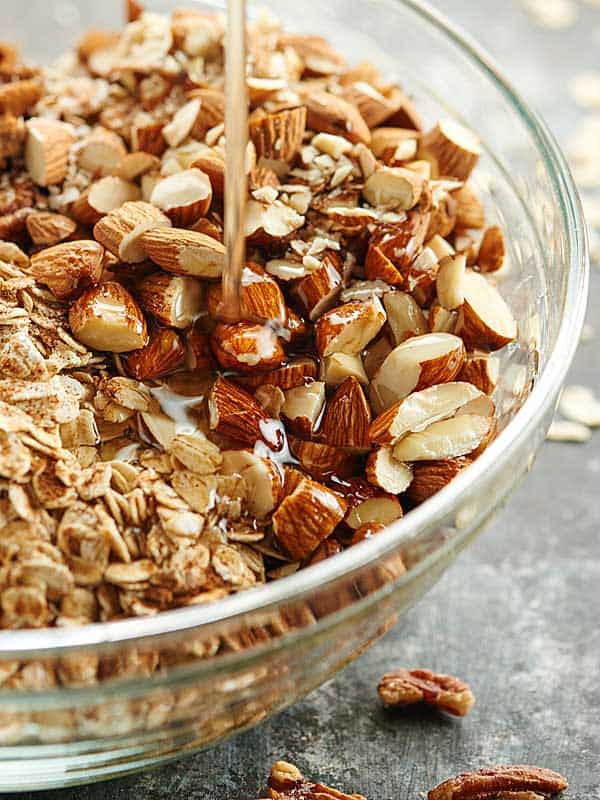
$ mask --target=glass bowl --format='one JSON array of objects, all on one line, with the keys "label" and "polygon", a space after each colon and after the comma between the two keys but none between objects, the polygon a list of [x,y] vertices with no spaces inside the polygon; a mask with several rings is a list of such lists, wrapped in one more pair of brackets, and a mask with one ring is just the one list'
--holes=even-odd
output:
[{"label": "glass bowl", "polygon": [[[490,214],[506,231],[509,267],[500,276],[502,288],[519,322],[519,341],[502,353],[501,381],[495,396],[501,433],[481,457],[446,488],[378,536],[297,574],[209,605],[195,606],[150,617],[73,628],[0,633],[0,681],[19,674],[18,689],[0,688],[0,791],[58,787],[119,775],[178,757],[253,725],[293,703],[356,658],[431,587],[464,546],[471,541],[529,469],[545,436],[559,391],[577,345],[585,311],[588,270],[585,230],[579,201],[563,157],[542,121],[528,108],[475,45],[428,8],[412,0],[332,0],[327,4],[282,0],[271,7],[291,30],[322,33],[353,61],[366,57],[397,77],[414,96],[428,123],[448,114],[476,130],[483,142],[483,155],[474,179]],[[18,0],[3,0],[4,38],[19,41],[29,57],[46,61],[64,51],[83,27],[115,25],[121,14],[120,1],[66,3],[30,2],[25,16]],[[77,683],[100,658],[103,681]],[[169,2],[147,3],[154,10],[168,10]],[[408,571],[399,569],[399,555]]]}]

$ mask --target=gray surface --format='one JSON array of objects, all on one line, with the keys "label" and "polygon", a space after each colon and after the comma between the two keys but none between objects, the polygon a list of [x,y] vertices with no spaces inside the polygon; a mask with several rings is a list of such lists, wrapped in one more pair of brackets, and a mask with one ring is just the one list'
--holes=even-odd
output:
[{"label": "gray surface", "polygon": [[[210,751],[162,769],[115,782],[40,795],[36,798],[133,800],[169,797],[230,800],[261,797],[270,765],[277,757],[295,761],[307,774],[375,800],[414,798],[442,779],[463,770],[500,762],[532,763],[557,769],[569,777],[569,798],[600,798],[600,562],[598,552],[600,432],[588,446],[547,444],[530,478],[476,545],[466,552],[438,585],[398,627],[355,664],[297,706],[256,729]],[[515,1],[498,0],[446,0],[437,4],[476,36],[493,55],[525,97],[540,109],[562,141],[576,123],[577,111],[565,94],[568,77],[600,63],[600,49],[592,44],[592,29],[600,26],[600,11],[582,5],[580,19],[575,28],[559,33],[537,30]],[[477,706],[468,718],[459,723],[422,710],[389,715],[380,708],[374,691],[380,673],[397,665],[424,666],[455,673],[470,681],[477,696]],[[581,346],[571,380],[599,387],[600,375],[596,341]],[[600,280],[593,276],[590,319],[600,332]]]}]

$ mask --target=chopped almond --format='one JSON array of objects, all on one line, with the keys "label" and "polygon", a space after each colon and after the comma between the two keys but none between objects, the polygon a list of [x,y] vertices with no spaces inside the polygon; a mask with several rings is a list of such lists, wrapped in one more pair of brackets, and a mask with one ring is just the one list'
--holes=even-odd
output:
[{"label": "chopped almond", "polygon": [[70,126],[57,120],[42,118],[32,118],[27,123],[27,136],[25,152],[25,164],[31,178],[37,185],[45,187],[55,185],[63,181],[66,176],[69,150],[76,139]]},{"label": "chopped almond", "polygon": [[517,326],[511,311],[497,289],[481,275],[470,270],[465,274],[464,302],[459,312],[459,317],[457,323],[457,334],[462,337],[467,347],[485,350],[498,350],[515,339],[517,334]]},{"label": "chopped almond", "polygon": [[325,383],[318,381],[290,389],[285,392],[285,401],[282,408],[282,413],[285,418],[289,429],[301,436],[310,437],[314,431],[317,422],[325,405]]},{"label": "chopped almond", "polygon": [[354,377],[348,377],[338,388],[333,396],[327,403],[320,431],[325,441],[330,445],[347,448],[360,449],[369,449],[369,426],[371,418],[371,412],[362,388],[358,380]]},{"label": "chopped almond", "polygon": [[378,414],[413,392],[440,383],[452,381],[461,369],[465,356],[464,344],[460,338],[452,334],[436,333],[410,338],[393,350],[382,364],[374,377],[370,387],[370,397],[373,408]]},{"label": "chopped almond", "polygon": [[365,301],[352,301],[324,313],[319,319],[316,325],[315,333],[317,350],[322,358],[340,352],[352,355],[359,354],[380,331],[386,320],[386,315],[382,305],[377,296]]},{"label": "chopped almond", "polygon": [[401,461],[432,461],[454,458],[471,453],[479,447],[491,429],[492,422],[491,417],[468,414],[464,414],[434,423],[421,432],[411,433],[400,440],[394,447],[394,457]]},{"label": "chopped almond", "polygon": [[481,392],[472,384],[463,382],[448,382],[414,392],[398,402],[382,413],[372,422],[369,431],[371,442],[383,445],[394,444],[410,432],[420,432],[433,423],[452,416],[463,407],[482,396]]},{"label": "chopped almond", "polygon": [[170,220],[152,205],[144,202],[126,202],[120,207],[108,213],[97,222],[94,228],[94,237],[112,253],[117,256],[123,261],[131,263],[138,263],[146,260],[147,254],[142,242],[142,235],[150,229],[158,230],[159,226],[170,226]]},{"label": "chopped almond", "polygon": [[145,310],[151,314],[163,325],[183,329],[189,327],[199,315],[202,309],[202,285],[196,280],[192,278],[172,275],[161,272],[156,272],[144,278],[136,287],[136,294]]},{"label": "chopped almond", "polygon": [[342,268],[338,256],[333,253],[328,253],[322,258],[320,267],[303,278],[294,286],[293,291],[294,296],[308,314],[311,321],[314,321],[335,304],[343,285]]},{"label": "chopped almond", "polygon": [[464,303],[464,282],[466,267],[466,258],[462,255],[447,256],[440,262],[436,280],[436,289],[438,299],[442,307],[449,311],[459,308]]},{"label": "chopped almond", "polygon": [[396,291],[388,293],[383,298],[384,305],[387,315],[387,320],[396,345],[401,344],[409,338],[426,334],[429,330],[427,322],[421,309],[415,300],[410,294]]},{"label": "chopped almond", "polygon": [[461,230],[470,229],[480,229],[484,227],[485,223],[485,209],[479,197],[471,187],[465,184],[453,193],[453,197],[457,203],[456,216],[456,227]]},{"label": "chopped almond", "polygon": [[156,380],[182,368],[185,361],[185,348],[178,333],[172,329],[155,327],[150,332],[147,344],[141,348],[128,353],[122,358],[127,373],[137,380]]},{"label": "chopped almond", "polygon": [[358,470],[358,463],[356,455],[348,450],[321,442],[303,440],[290,435],[288,439],[291,452],[298,460],[303,469],[313,477],[318,479],[327,480],[334,476],[342,479],[351,477]]},{"label": "chopped almond", "polygon": [[400,167],[379,167],[365,182],[363,193],[365,199],[374,207],[384,209],[394,209],[407,210],[412,208],[418,203],[424,188],[424,181],[416,172]]},{"label": "chopped almond", "polygon": [[324,539],[329,536],[344,516],[346,505],[341,497],[323,485],[307,478],[303,478],[291,493],[286,496],[273,515],[272,521],[274,535],[284,550],[294,559],[303,559],[310,555]]},{"label": "chopped almond", "polygon": [[72,205],[70,211],[75,218],[84,225],[93,226],[106,214],[121,207],[124,203],[139,200],[141,195],[139,187],[135,184],[113,176],[109,176],[101,179],[92,184]]},{"label": "chopped almond", "polygon": [[505,254],[505,250],[504,237],[501,229],[497,226],[491,226],[485,231],[479,247],[477,262],[479,269],[482,273],[494,272],[500,269],[503,265]]},{"label": "chopped almond", "polygon": [[344,353],[333,353],[332,355],[325,357],[321,360],[320,379],[325,382],[328,387],[336,387],[349,377],[354,377],[363,385],[368,384],[369,380],[365,372],[361,356]]},{"label": "chopped almond", "polygon": [[395,496],[382,494],[366,499],[354,506],[345,519],[349,527],[355,530],[367,524],[381,524],[385,526],[390,524],[403,516],[403,512],[401,504]]},{"label": "chopped almond", "polygon": [[233,369],[243,372],[266,371],[275,369],[282,364],[285,358],[285,354],[279,338],[271,327],[267,325],[244,322],[240,322],[232,324],[220,324],[216,326],[211,335],[211,344],[215,357],[223,369]]},{"label": "chopped almond", "polygon": [[[286,324],[287,312],[284,296],[277,282],[257,265],[250,262],[244,266],[242,272],[240,290],[240,314],[243,319],[257,322]],[[209,287],[207,298],[209,315],[219,318],[221,309],[222,297],[222,288],[220,284]]]},{"label": "chopped almond", "polygon": [[115,132],[99,126],[84,140],[78,152],[78,163],[80,167],[93,175],[109,175],[119,162],[127,156],[127,150],[121,137]]},{"label": "chopped almond", "polygon": [[295,108],[284,109],[278,112],[255,115],[250,119],[250,137],[254,144],[258,157],[292,162],[301,147],[306,126],[306,109],[303,105]]},{"label": "chopped almond", "polygon": [[466,180],[478,162],[481,150],[476,136],[469,130],[451,120],[442,120],[433,129],[423,134],[420,141],[419,157],[427,159],[432,165],[435,177],[440,176],[452,176],[460,180]]},{"label": "chopped almond", "polygon": [[191,226],[201,217],[205,216],[211,204],[212,198],[212,187],[208,175],[196,168],[191,168],[177,173],[157,182],[153,189],[150,200],[155,205],[170,218],[174,226],[186,228]]},{"label": "chopped almond", "polygon": [[412,471],[410,467],[396,460],[393,456],[392,447],[382,447],[371,452],[367,460],[365,471],[368,482],[387,493],[394,494],[400,494],[407,490],[412,480]]},{"label": "chopped almond", "polygon": [[408,496],[413,503],[421,503],[428,499],[442,489],[467,467],[473,462],[467,456],[438,461],[426,461],[415,463],[413,467],[413,479],[408,489]]},{"label": "chopped almond", "polygon": [[497,359],[487,354],[468,354],[457,378],[460,381],[465,381],[470,383],[486,394],[492,394],[496,387],[498,381],[499,371],[499,363]]},{"label": "chopped almond", "polygon": [[69,311],[69,323],[74,336],[86,346],[97,350],[118,353],[128,352],[145,346],[148,340],[146,321],[141,310],[132,296],[122,285],[114,282],[107,282],[88,290],[73,303]]},{"label": "chopped almond", "polygon": [[342,98],[324,91],[317,91],[302,92],[302,100],[307,110],[307,116],[306,125],[308,129],[342,136],[352,142],[362,142],[369,145],[371,135],[369,128],[356,107]]},{"label": "chopped almond", "polygon": [[272,424],[261,405],[247,392],[228,379],[219,377],[215,382],[209,394],[208,401],[210,420],[210,428],[227,437],[253,446],[257,440],[261,440],[274,450],[280,450],[283,446],[283,437],[280,429]]}]

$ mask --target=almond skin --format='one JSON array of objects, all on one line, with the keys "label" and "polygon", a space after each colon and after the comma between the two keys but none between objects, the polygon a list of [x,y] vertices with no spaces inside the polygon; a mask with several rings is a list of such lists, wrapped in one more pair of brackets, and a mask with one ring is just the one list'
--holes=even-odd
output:
[{"label": "almond skin", "polygon": [[103,351],[121,353],[139,349],[145,346],[148,340],[146,321],[140,308],[130,293],[120,284],[113,282],[107,282],[88,290],[73,303],[69,311],[69,324],[76,339],[91,348]]},{"label": "almond skin", "polygon": [[210,428],[227,437],[252,446],[259,440],[263,441],[272,449],[278,451],[283,447],[283,438],[281,430],[273,428],[263,408],[250,394],[233,382],[220,376],[213,385],[208,396],[208,403],[210,419]]},{"label": "almond skin", "polygon": [[494,272],[500,269],[503,265],[505,254],[505,248],[504,237],[501,229],[497,226],[491,226],[485,230],[479,247],[477,263],[481,272],[484,273]]},{"label": "almond skin", "polygon": [[320,268],[298,280],[292,290],[293,296],[309,316],[311,321],[315,321],[322,314],[334,305],[343,287],[342,265],[336,253],[329,253],[322,259]]},{"label": "almond skin", "polygon": [[252,117],[250,121],[250,137],[256,149],[257,156],[291,163],[300,149],[306,127],[307,112],[306,107],[301,106],[272,113],[263,112]]},{"label": "almond skin", "polygon": [[498,290],[481,275],[468,269],[465,277],[464,302],[460,309],[457,324],[457,334],[462,337],[467,348],[488,351],[500,349],[514,340],[517,334],[517,328],[513,315]]},{"label": "almond skin", "polygon": [[45,249],[35,254],[31,258],[29,273],[37,280],[48,287],[55,297],[62,300],[70,299],[74,297],[84,289],[99,282],[104,268],[104,247],[90,239],[63,243]]},{"label": "almond skin", "polygon": [[371,411],[363,390],[356,377],[348,377],[338,388],[331,399],[327,403],[320,432],[327,443],[333,446],[357,449],[370,448],[369,433],[369,427],[371,419]]},{"label": "almond skin", "polygon": [[138,380],[154,380],[176,371],[183,367],[185,359],[185,349],[178,333],[172,329],[155,327],[150,333],[148,343],[141,349],[132,351],[123,357],[123,363],[128,374]]},{"label": "almond skin", "polygon": [[460,125],[450,120],[442,120],[429,131],[423,134],[420,141],[419,158],[425,158],[431,162],[434,170],[434,177],[441,176],[451,176],[463,181],[467,180],[479,160],[480,152],[479,144],[476,138],[471,132]]},{"label": "almond skin", "polygon": [[404,282],[404,278],[402,274],[376,244],[370,244],[367,253],[365,261],[365,275],[368,280],[383,280],[391,286],[401,286]]},{"label": "almond skin", "polygon": [[303,469],[313,477],[320,480],[327,480],[334,476],[344,479],[356,474],[358,467],[358,461],[356,456],[347,450],[321,442],[304,440],[294,436],[287,436],[290,450],[300,463]]},{"label": "almond skin", "polygon": [[233,324],[218,324],[213,331],[211,337],[211,347],[218,362],[223,369],[234,369],[242,372],[267,371],[272,370],[280,366],[285,361],[285,353],[279,339],[271,327],[265,325],[243,322]]},{"label": "almond skin", "polygon": [[274,535],[279,543],[292,559],[299,560],[306,558],[328,537],[343,518],[346,510],[345,501],[335,493],[321,484],[304,477],[291,494],[287,495],[273,515],[272,521]]}]

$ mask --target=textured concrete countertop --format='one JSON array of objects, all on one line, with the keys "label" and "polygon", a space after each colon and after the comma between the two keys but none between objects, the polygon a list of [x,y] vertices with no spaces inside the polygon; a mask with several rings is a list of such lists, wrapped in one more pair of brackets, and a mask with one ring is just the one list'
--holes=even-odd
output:
[{"label": "textured concrete countertop", "polygon": [[[600,799],[600,492],[600,432],[586,445],[546,443],[532,474],[476,544],[463,554],[442,580],[398,626],[361,659],[302,702],[258,728],[209,751],[158,770],[109,783],[38,795],[39,800],[152,800],[165,797],[205,800],[243,800],[262,797],[270,763],[281,757],[297,763],[306,774],[376,800],[415,798],[439,781],[462,770],[498,763],[529,763],[554,768],[568,776],[571,785],[567,797],[580,800]],[[567,95],[567,79],[600,63],[600,44],[593,42],[593,28],[600,28],[600,9],[579,2],[579,21],[565,31],[546,31],[535,26],[516,0],[438,0],[437,5],[478,39],[528,100],[541,111],[563,143],[577,122],[579,112]],[[381,673],[397,665],[426,666],[459,675],[470,681],[478,700],[471,715],[460,723],[420,709],[393,715],[383,711],[374,692]],[[597,340],[581,345],[570,381],[600,387]],[[600,279],[593,274],[589,321],[600,329]]]}]

